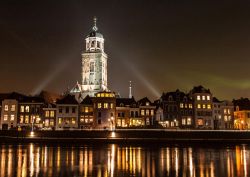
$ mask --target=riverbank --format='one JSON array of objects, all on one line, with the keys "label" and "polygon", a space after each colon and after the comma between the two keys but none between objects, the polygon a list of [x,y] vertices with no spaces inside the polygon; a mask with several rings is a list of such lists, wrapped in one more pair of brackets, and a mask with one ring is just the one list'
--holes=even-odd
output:
[{"label": "riverbank", "polygon": [[184,142],[196,142],[200,143],[205,142],[228,143],[250,143],[250,131],[228,130],[212,130],[175,130],[153,129],[146,129],[142,130],[138,129],[133,130],[117,130],[113,131],[101,130],[75,130],[53,131],[35,131],[33,135],[30,131],[11,131],[13,130],[3,131],[5,130],[0,131],[0,142],[30,142],[65,143],[151,143],[155,142],[162,143],[169,142],[167,143]]}]

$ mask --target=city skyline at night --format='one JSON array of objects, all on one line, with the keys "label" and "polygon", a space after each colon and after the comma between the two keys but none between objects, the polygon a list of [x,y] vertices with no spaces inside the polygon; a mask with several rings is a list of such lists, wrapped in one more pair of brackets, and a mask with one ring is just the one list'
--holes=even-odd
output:
[{"label": "city skyline at night", "polygon": [[47,90],[58,93],[64,92],[68,87],[72,88],[76,82],[81,80],[81,54],[85,48],[84,39],[91,29],[93,16],[97,16],[99,29],[105,39],[105,50],[109,57],[108,66],[108,88],[113,91],[118,92],[124,97],[129,97],[129,81],[132,80],[133,94],[137,99],[147,96],[153,100],[158,99],[163,92],[179,89],[188,92],[193,86],[200,85],[210,89],[214,95],[220,99],[230,99],[244,97],[250,97],[250,84],[248,76],[249,54],[249,33],[250,25],[249,20],[250,14],[249,10],[250,3],[246,1],[235,2],[231,1],[212,2],[208,1],[185,1],[151,2],[145,3],[141,1],[134,2],[130,1],[122,2],[111,1],[98,3],[77,1],[72,2],[64,1],[40,1],[34,2],[26,1],[20,2],[12,0],[0,2],[0,27],[0,50],[1,61],[0,72],[2,76],[0,92],[18,91],[27,94],[38,94],[42,90]]}]

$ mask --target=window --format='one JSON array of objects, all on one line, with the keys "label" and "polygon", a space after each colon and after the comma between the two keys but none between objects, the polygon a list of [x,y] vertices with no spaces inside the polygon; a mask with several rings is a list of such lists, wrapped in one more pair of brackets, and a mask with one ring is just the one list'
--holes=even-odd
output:
[{"label": "window", "polygon": [[65,112],[68,113],[69,113],[69,107],[66,107],[66,108]]},{"label": "window", "polygon": [[100,48],[100,43],[101,42],[97,41],[97,48]]},{"label": "window", "polygon": [[186,125],[186,119],[184,118],[182,118],[182,125]]},{"label": "window", "polygon": [[200,100],[201,99],[200,95],[197,95],[197,100]]},{"label": "window", "polygon": [[180,108],[183,108],[184,107],[182,102],[181,104],[180,102]]},{"label": "window", "polygon": [[10,121],[14,121],[15,118],[16,117],[12,114],[10,118]]},{"label": "window", "polygon": [[134,111],[131,111],[130,115],[131,113],[131,117],[134,117]]},{"label": "window", "polygon": [[187,120],[187,125],[191,125],[192,121],[190,117],[188,117]]},{"label": "window", "polygon": [[211,109],[211,105],[209,103],[207,106],[207,109]]},{"label": "window", "polygon": [[20,108],[20,112],[24,112],[24,106],[21,106]]},{"label": "window", "polygon": [[80,122],[84,122],[84,118],[82,118],[81,117]]},{"label": "window", "polygon": [[101,117],[101,112],[98,112],[98,117]]},{"label": "window", "polygon": [[231,109],[228,109],[228,113],[229,115],[231,111],[229,110]]},{"label": "window", "polygon": [[72,107],[72,113],[75,113],[76,112],[76,108],[74,107]]},{"label": "window", "polygon": [[203,109],[206,109],[206,105],[204,104],[202,105]]},{"label": "window", "polygon": [[151,113],[152,117],[154,114],[154,110],[152,108]]},{"label": "window", "polygon": [[[90,72],[94,72],[94,62],[90,62]],[[103,96],[102,95],[102,97],[103,97]]]},{"label": "window", "polygon": [[61,124],[62,122],[62,118],[58,118],[58,123]]},{"label": "window", "polygon": [[110,108],[113,109],[113,103],[110,103]]},{"label": "window", "polygon": [[185,104],[185,108],[189,107],[187,106],[189,105]]},{"label": "window", "polygon": [[54,126],[54,121],[52,119],[50,122],[50,126]]},{"label": "window", "polygon": [[205,100],[205,96],[203,94],[202,99],[203,100]]},{"label": "window", "polygon": [[203,119],[198,119],[197,122],[198,125],[201,126],[203,125]]},{"label": "window", "polygon": [[149,110],[146,110],[146,114],[148,117],[149,113]]},{"label": "window", "polygon": [[54,117],[55,116],[55,112],[54,111],[50,111],[50,117]]},{"label": "window", "polygon": [[24,121],[24,116],[22,115],[20,115],[20,123],[22,124]]},{"label": "window", "polygon": [[150,105],[149,102],[146,102],[146,106],[149,106]]},{"label": "window", "polygon": [[104,108],[108,109],[106,108],[108,108],[108,103],[104,103]]},{"label": "window", "polygon": [[8,111],[8,105],[5,105],[4,108],[5,111]]},{"label": "window", "polygon": [[227,114],[227,109],[224,109],[224,114]]},{"label": "window", "polygon": [[27,114],[25,117],[25,123],[28,124],[29,122],[29,116]]},{"label": "window", "polygon": [[88,107],[85,107],[84,112],[86,113],[90,112],[89,111]]},{"label": "window", "polygon": [[4,121],[7,121],[8,119],[8,115],[4,115]]},{"label": "window", "polygon": [[201,104],[198,104],[197,107],[199,110],[201,108]]},{"label": "window", "polygon": [[45,111],[45,117],[49,117],[49,111]]},{"label": "window", "polygon": [[72,118],[72,122],[71,120],[72,124],[76,124],[76,119],[74,118]]},{"label": "window", "polygon": [[210,96],[208,94],[207,99],[208,100],[210,100]]},{"label": "window", "polygon": [[102,104],[100,103],[98,103],[97,107],[100,108],[102,108]]},{"label": "window", "polygon": [[225,114],[224,119],[224,121],[228,121],[228,118]]},{"label": "window", "polygon": [[11,105],[11,111],[15,111],[16,105]]},{"label": "window", "polygon": [[62,113],[62,107],[59,107],[59,113]]},{"label": "window", "polygon": [[25,106],[25,112],[29,112],[29,106]]},{"label": "window", "polygon": [[145,110],[141,110],[141,115],[144,116],[145,114]]},{"label": "window", "polygon": [[192,104],[189,104],[189,108],[193,108]]}]

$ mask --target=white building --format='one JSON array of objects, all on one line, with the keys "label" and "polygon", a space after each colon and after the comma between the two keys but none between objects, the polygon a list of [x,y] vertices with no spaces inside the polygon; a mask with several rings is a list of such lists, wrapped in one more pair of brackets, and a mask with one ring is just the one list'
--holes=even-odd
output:
[{"label": "white building", "polygon": [[108,90],[107,85],[107,55],[104,51],[104,39],[102,34],[98,32],[98,29],[96,25],[96,18],[94,18],[94,26],[93,26],[91,31],[87,37],[85,39],[86,44],[85,47],[84,51],[82,54],[82,79],[81,84],[76,84],[76,85],[71,91],[71,93],[76,95],[80,93],[81,93],[80,98],[78,95],[78,98],[83,99],[87,95],[94,97],[94,95],[98,92],[102,91],[106,91]]}]

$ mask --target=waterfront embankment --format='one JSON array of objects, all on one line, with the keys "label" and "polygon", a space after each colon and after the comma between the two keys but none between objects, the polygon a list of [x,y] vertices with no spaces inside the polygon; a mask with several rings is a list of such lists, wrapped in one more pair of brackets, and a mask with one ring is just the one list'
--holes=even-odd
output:
[{"label": "waterfront embankment", "polygon": [[32,133],[29,131],[24,131],[4,130],[0,131],[0,142],[37,142],[60,143],[65,143],[69,142],[76,143],[140,143],[146,143],[157,142],[162,143],[167,142],[171,143],[180,142],[212,142],[223,143],[227,142],[244,143],[250,143],[250,131],[228,130],[176,130],[154,129],[125,129],[120,130],[116,130],[112,131],[104,130],[75,130],[53,131],[35,131]]}]

